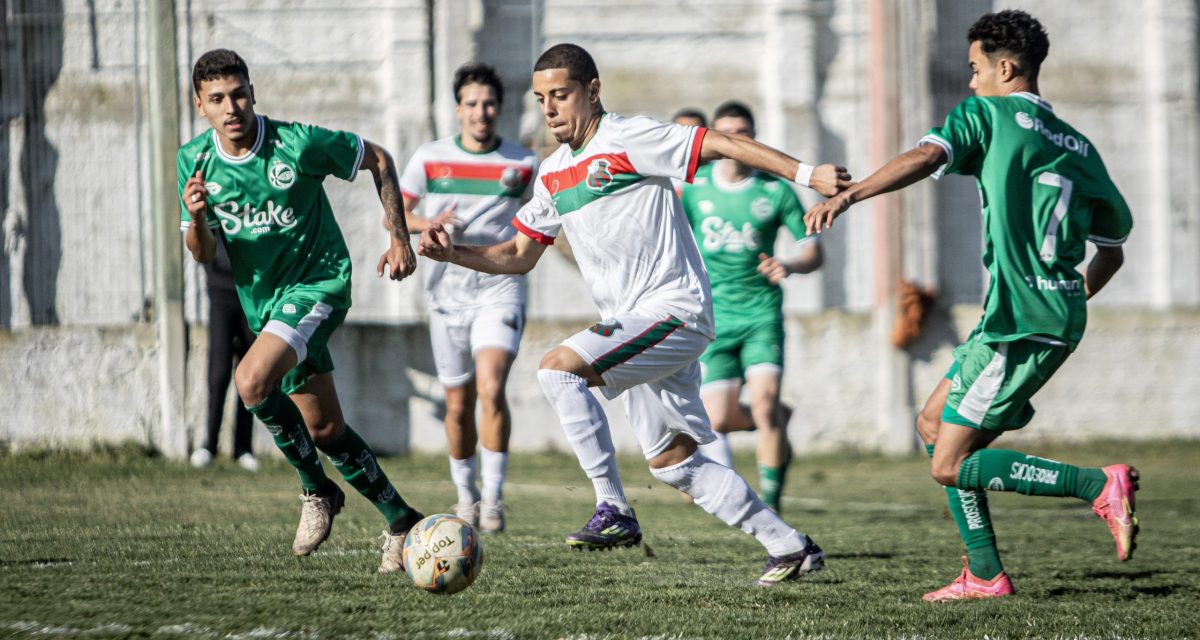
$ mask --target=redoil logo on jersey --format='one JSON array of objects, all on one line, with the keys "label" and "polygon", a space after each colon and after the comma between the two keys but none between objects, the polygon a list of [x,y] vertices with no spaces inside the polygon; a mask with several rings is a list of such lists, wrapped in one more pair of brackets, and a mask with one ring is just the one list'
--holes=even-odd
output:
[{"label": "redoil logo on jersey", "polygon": [[267,201],[267,208],[263,210],[257,209],[252,204],[239,205],[235,202],[230,201],[213,205],[213,209],[219,218],[224,232],[228,235],[237,235],[243,228],[248,229],[251,235],[266,233],[275,227],[286,228],[294,228],[298,222],[291,207],[283,208],[271,201]]},{"label": "redoil logo on jersey", "polygon": [[1072,135],[1061,132],[1054,132],[1047,128],[1042,120],[1023,112],[1016,112],[1015,117],[1016,122],[1021,128],[1038,132],[1047,140],[1059,147],[1078,154],[1086,159],[1090,148],[1090,144]]}]

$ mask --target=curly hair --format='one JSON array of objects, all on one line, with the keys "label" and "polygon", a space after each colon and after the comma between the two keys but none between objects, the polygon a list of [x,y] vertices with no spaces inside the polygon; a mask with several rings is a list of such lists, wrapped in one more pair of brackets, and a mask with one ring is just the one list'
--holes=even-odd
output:
[{"label": "curly hair", "polygon": [[980,42],[983,52],[990,57],[997,52],[1005,52],[1016,57],[1020,66],[1035,76],[1048,53],[1049,47],[1048,35],[1040,22],[1028,13],[1018,10],[1006,10],[998,12],[986,14],[977,20],[970,28],[967,35],[968,42]]},{"label": "curly hair", "polygon": [[453,89],[456,102],[461,102],[461,88],[468,84],[479,84],[489,86],[493,89],[497,103],[503,104],[504,92],[504,86],[495,69],[489,65],[481,63],[468,63],[458,68],[455,73],[453,85]]},{"label": "curly hair", "polygon": [[249,72],[245,61],[234,51],[227,49],[214,49],[203,54],[197,59],[192,72],[192,82],[196,95],[200,95],[200,86],[203,81],[230,76],[242,75],[249,82]]},{"label": "curly hair", "polygon": [[593,59],[588,52],[578,45],[567,43],[561,43],[553,46],[543,52],[535,64],[534,72],[551,69],[566,69],[568,73],[568,79],[576,81],[585,86],[593,80],[599,77],[598,70]]}]

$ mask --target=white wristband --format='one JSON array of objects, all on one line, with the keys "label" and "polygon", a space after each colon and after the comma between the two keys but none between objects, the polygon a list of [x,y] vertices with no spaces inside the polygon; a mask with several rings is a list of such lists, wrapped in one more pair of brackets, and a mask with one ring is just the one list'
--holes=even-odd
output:
[{"label": "white wristband", "polygon": [[811,176],[815,169],[814,166],[800,162],[794,178],[794,182],[805,187],[810,187]]}]

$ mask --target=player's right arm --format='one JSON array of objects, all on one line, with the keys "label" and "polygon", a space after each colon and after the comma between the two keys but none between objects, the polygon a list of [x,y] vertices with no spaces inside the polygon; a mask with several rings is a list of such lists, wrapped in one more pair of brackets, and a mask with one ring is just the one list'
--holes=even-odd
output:
[{"label": "player's right arm", "polygon": [[207,193],[202,173],[198,170],[194,175],[188,178],[184,184],[181,193],[181,200],[191,220],[185,233],[185,243],[195,261],[202,263],[211,263],[215,256],[216,246],[216,239],[208,225],[207,216]]},{"label": "player's right arm", "polygon": [[724,158],[736,160],[744,164],[791,181],[800,177],[801,167],[809,174],[801,186],[809,187],[826,197],[834,196],[851,185],[851,176],[845,167],[828,164],[811,167],[784,153],[746,136],[729,134],[709,129],[705,134],[701,143],[700,159],[706,161]]},{"label": "player's right arm", "polygon": [[935,144],[923,144],[894,158],[873,174],[837,195],[809,209],[804,218],[806,234],[820,233],[831,227],[834,220],[854,204],[878,195],[901,189],[933,175],[947,160],[947,154],[943,148]]},{"label": "player's right arm", "polygon": [[532,270],[548,245],[538,242],[526,235],[518,233],[513,238],[498,244],[487,246],[454,246],[449,234],[442,225],[433,223],[422,233],[418,247],[418,254],[439,261],[453,263],[477,271],[494,274],[524,274]]}]

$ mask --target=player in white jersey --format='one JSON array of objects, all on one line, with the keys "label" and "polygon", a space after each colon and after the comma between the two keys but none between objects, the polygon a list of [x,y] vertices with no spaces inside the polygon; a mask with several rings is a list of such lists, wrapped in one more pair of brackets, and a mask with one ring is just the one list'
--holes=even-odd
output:
[{"label": "player in white jersey", "polygon": [[514,239],[487,247],[457,245],[439,224],[423,232],[418,253],[490,273],[526,273],[563,228],[571,238],[575,259],[605,320],[569,338],[542,358],[538,378],[598,496],[596,512],[584,528],[566,538],[576,548],[602,549],[640,544],[641,530],[622,488],[606,416],[588,387],[598,387],[607,398],[621,397],[653,476],[691,496],[706,511],[756,537],[768,549],[768,565],[757,583],[766,587],[822,568],[824,555],[815,543],[783,522],[734,471],[697,453],[697,446],[714,438],[699,396],[700,371],[697,359],[714,336],[711,294],[700,255],[670,178],[691,179],[700,160],[728,157],[832,195],[850,183],[845,169],[831,165],[810,166],[745,137],[606,113],[601,105],[599,76],[591,56],[577,45],[559,44],[544,52],[534,67],[533,88],[550,131],[563,146],[543,162],[534,185],[534,198],[519,211],[513,225],[521,232]]},{"label": "player in white jersey", "polygon": [[[490,275],[448,263],[436,263],[425,271],[432,350],[439,380],[445,388],[445,419],[451,476],[458,493],[457,515],[489,532],[502,532],[505,523],[501,489],[506,475],[511,418],[505,394],[508,374],[517,352],[524,325],[526,286],[524,275]],[[535,152],[497,136],[496,122],[503,100],[504,86],[492,67],[472,62],[457,69],[453,85],[460,134],[421,145],[410,159],[400,179],[408,227],[418,233],[435,221],[450,230],[454,243],[495,244],[515,236],[512,220],[538,167]],[[477,441],[481,444],[482,494],[476,487],[477,464],[475,454]],[[477,398],[482,409],[481,425],[477,433],[475,417]]]}]

